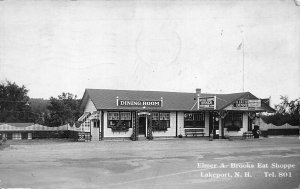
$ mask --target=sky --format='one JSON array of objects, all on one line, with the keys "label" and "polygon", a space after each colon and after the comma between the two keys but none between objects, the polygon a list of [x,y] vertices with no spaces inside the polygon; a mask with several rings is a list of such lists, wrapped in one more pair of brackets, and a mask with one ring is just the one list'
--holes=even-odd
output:
[{"label": "sky", "polygon": [[71,92],[81,98],[86,88],[188,92],[195,92],[195,88],[201,88],[203,93],[232,93],[246,91],[250,92],[259,98],[267,98],[271,96],[271,105],[278,104],[280,95],[286,95],[293,99],[300,97],[300,8],[293,0],[247,0],[243,1],[235,0],[194,1],[190,0],[138,1],[94,1],[90,0],[64,1],[47,0],[39,1],[23,1],[1,0],[0,5],[0,81],[10,80],[20,85],[25,85],[29,90],[28,95],[33,98],[47,98],[58,95],[64,92]]}]

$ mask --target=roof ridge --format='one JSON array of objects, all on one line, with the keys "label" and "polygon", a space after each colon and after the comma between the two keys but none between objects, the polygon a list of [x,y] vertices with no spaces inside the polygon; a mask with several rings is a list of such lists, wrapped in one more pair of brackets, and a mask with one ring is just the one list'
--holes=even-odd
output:
[{"label": "roof ridge", "polygon": [[[114,91],[121,91],[138,92],[155,92],[172,93],[177,93],[192,94],[196,94],[196,92],[186,92],[170,91],[166,91],[152,90],[154,91],[148,90],[136,90],[120,89],[102,89],[88,88],[84,89],[87,90],[97,90]],[[202,93],[200,94],[211,95],[227,95],[242,94],[251,93],[249,92],[239,92],[235,93]]]},{"label": "roof ridge", "polygon": [[[85,90],[98,90],[113,91],[122,91],[137,92],[156,92],[171,93],[178,93],[191,94],[195,94],[197,93],[189,92],[183,92],[167,91],[160,91],[156,90],[152,91],[148,90],[135,90],[119,89],[94,89],[88,88]],[[202,93],[205,94],[209,94],[207,93]]]}]

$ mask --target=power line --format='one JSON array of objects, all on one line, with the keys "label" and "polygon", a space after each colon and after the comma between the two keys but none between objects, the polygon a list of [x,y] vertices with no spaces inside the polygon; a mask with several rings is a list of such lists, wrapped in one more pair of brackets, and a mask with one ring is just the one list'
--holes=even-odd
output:
[{"label": "power line", "polygon": [[16,101],[10,100],[1,100],[0,98],[0,102],[20,102],[27,103],[29,101],[25,101],[23,100],[24,101],[20,101],[14,100]]}]

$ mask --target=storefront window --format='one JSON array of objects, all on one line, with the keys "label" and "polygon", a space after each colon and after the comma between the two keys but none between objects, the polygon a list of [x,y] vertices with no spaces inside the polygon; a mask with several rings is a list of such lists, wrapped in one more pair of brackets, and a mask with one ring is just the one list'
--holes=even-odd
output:
[{"label": "storefront window", "polygon": [[152,115],[152,130],[155,131],[167,131],[167,128],[170,128],[170,113],[165,113],[153,112]]},{"label": "storefront window", "polygon": [[120,112],[121,118],[121,120],[131,120],[131,113],[129,112]]},{"label": "storefront window", "polygon": [[109,112],[108,115],[108,120],[119,120],[119,112]]},{"label": "storefront window", "polygon": [[108,128],[111,128],[113,132],[120,132],[122,131],[127,132],[130,127],[131,129],[131,112],[108,112]]},{"label": "storefront window", "polygon": [[232,112],[231,112],[226,115],[225,120],[224,128],[227,128],[227,130],[238,131],[243,127],[243,117],[242,113]]},{"label": "storefront window", "polygon": [[153,112],[152,115],[152,120],[159,120],[159,113],[157,112]]},{"label": "storefront window", "polygon": [[184,118],[184,128],[205,128],[205,118],[204,113],[185,113]]},{"label": "storefront window", "polygon": [[160,113],[160,120],[170,120],[170,114],[168,113]]}]

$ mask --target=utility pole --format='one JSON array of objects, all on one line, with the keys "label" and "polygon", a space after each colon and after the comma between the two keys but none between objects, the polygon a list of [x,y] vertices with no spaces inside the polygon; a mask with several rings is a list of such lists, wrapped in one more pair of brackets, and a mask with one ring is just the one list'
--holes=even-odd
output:
[{"label": "utility pole", "polygon": [[242,77],[243,75],[242,82],[243,82],[242,85],[242,90],[244,93],[244,44],[245,46],[244,41],[244,36],[243,34],[242,41],[242,49],[243,53],[242,51],[243,55],[243,59],[242,70]]},{"label": "utility pole", "polygon": [[244,48],[245,44],[244,43],[244,33],[242,28],[241,31],[240,30],[242,37],[242,41],[239,45],[237,49],[238,50],[242,50],[242,91],[244,92],[245,89],[244,84],[244,65],[245,61],[244,59],[245,55],[244,51],[245,53]]}]

